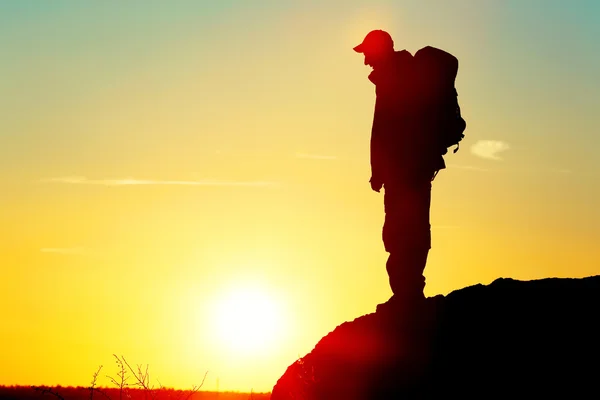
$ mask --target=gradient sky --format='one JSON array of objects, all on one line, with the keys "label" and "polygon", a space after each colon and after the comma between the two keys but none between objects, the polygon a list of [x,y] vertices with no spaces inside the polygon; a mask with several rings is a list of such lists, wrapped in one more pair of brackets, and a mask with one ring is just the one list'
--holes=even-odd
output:
[{"label": "gradient sky", "polygon": [[[381,240],[383,196],[370,190],[369,141],[375,93],[361,56],[351,50],[369,30],[380,28],[391,32],[397,48],[413,52],[428,44],[454,53],[461,61],[456,85],[468,131],[458,153],[446,156],[448,167],[434,181],[431,219],[433,243],[428,264],[426,295],[433,295],[500,278],[586,277],[600,272],[600,161],[598,145],[600,102],[600,2],[551,0],[277,1],[191,0],[111,2],[0,0],[0,235],[0,384],[88,385],[99,364],[105,365],[105,374],[115,375],[113,352],[126,357],[131,363],[146,364],[162,385],[189,388],[208,370],[207,389],[254,391],[269,391],[288,365],[312,349],[316,342],[340,323],[371,311],[391,295],[385,270],[386,255]],[[283,314],[280,330],[261,355],[236,354],[215,336],[215,311],[232,290],[256,290],[274,299]]]}]

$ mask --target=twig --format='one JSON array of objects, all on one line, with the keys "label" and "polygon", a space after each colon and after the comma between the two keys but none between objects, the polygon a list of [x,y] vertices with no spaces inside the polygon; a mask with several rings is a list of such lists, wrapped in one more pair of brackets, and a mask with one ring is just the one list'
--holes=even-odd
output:
[{"label": "twig", "polygon": [[197,386],[193,386],[192,389],[188,395],[189,396],[186,396],[185,400],[187,400],[193,395],[198,392],[203,385],[204,385],[208,372],[209,371],[206,371],[200,385]]},{"label": "twig", "polygon": [[141,365],[137,365],[137,374],[123,356],[121,356],[122,360],[129,369],[132,374],[137,381],[136,385],[141,387],[145,389],[146,393],[150,393],[151,398],[155,400],[155,395],[153,391],[153,388],[149,387],[150,383],[150,379],[148,369],[149,365],[146,365],[145,373],[144,371],[143,373]]},{"label": "twig", "polygon": [[115,354],[112,355],[116,358],[116,362],[119,367],[117,374],[117,377],[121,380],[117,380],[111,376],[107,376],[115,386],[119,387],[119,400],[122,400],[123,390],[127,385],[127,379],[130,378],[126,376],[127,372],[124,365],[122,360]]},{"label": "twig", "polygon": [[90,394],[90,400],[93,400],[93,398],[95,387],[97,381],[97,377],[99,373],[103,366],[101,364],[97,371],[93,374],[93,378],[91,384],[90,388],[89,386]]},{"label": "twig", "polygon": [[47,393],[52,395],[56,397],[61,400],[65,400],[61,395],[53,391],[49,388],[40,387],[36,386],[31,386],[31,388],[42,393],[42,395],[46,394]]}]

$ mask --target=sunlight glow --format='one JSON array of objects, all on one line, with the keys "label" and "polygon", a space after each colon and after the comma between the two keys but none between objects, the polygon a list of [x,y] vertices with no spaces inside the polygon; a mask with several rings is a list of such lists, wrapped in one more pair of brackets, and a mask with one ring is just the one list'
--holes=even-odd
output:
[{"label": "sunlight glow", "polygon": [[266,353],[272,350],[275,343],[281,339],[283,324],[282,316],[277,302],[264,291],[257,288],[232,289],[217,303],[215,311],[215,327],[219,342],[229,351],[233,352],[237,355],[244,354],[251,354],[256,355]]}]

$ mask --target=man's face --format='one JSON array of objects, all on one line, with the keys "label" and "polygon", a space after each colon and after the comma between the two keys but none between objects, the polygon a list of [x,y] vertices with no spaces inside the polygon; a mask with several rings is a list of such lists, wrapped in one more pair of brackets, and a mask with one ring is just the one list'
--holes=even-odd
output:
[{"label": "man's face", "polygon": [[364,52],[364,65],[367,65],[372,67],[373,68],[377,68],[377,66],[381,64],[382,60],[384,60],[386,55],[384,52],[380,51],[370,50],[368,50]]}]

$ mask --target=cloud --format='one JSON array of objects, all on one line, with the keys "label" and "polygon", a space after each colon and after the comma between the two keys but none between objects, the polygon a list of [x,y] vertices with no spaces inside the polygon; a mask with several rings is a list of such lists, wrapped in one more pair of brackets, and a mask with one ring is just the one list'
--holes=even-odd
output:
[{"label": "cloud", "polygon": [[77,176],[68,176],[66,177],[59,177],[46,179],[42,179],[43,182],[49,182],[71,184],[100,185],[101,186],[121,186],[144,185],[169,185],[192,186],[240,186],[261,187],[274,185],[274,182],[264,181],[236,181],[214,180],[198,180],[194,181],[174,180],[149,180],[129,178],[119,179],[103,179],[95,180]]},{"label": "cloud", "polygon": [[502,160],[502,158],[498,156],[498,154],[509,149],[511,147],[506,143],[501,141],[491,140],[481,140],[471,146],[471,152],[475,155],[486,159],[497,160]]},{"label": "cloud", "polygon": [[44,253],[49,253],[67,255],[78,255],[83,254],[87,251],[84,248],[80,247],[73,247],[71,248],[41,248],[40,251]]},{"label": "cloud", "polygon": [[300,153],[296,153],[296,157],[299,158],[311,159],[326,160],[336,160],[338,156],[324,155],[312,154]]}]

